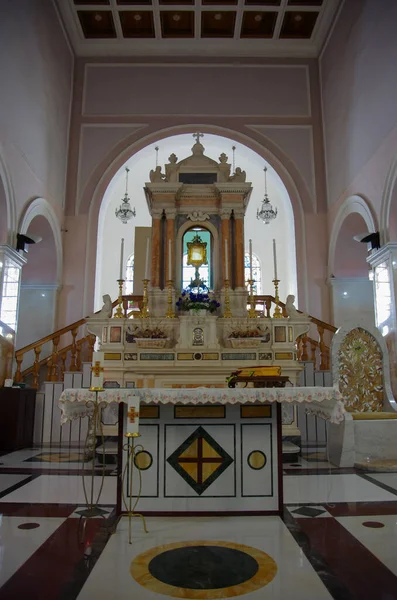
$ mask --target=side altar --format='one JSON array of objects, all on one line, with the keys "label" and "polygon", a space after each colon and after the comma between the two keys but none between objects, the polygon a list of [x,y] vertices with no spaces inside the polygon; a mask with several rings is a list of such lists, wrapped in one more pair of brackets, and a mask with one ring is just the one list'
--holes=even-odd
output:
[{"label": "side altar", "polygon": [[[73,419],[86,417],[90,419],[89,431],[98,426],[98,408],[104,412],[109,408],[119,415],[119,466],[118,507],[122,512],[121,499],[139,496],[138,511],[145,514],[222,514],[278,514],[282,508],[281,406],[302,403],[309,409],[334,423],[340,423],[344,417],[343,402],[336,388],[238,388],[232,389],[162,389],[152,388],[93,391],[85,389],[64,390],[59,401],[63,424]],[[127,451],[125,434],[128,430],[129,418],[137,429],[136,417],[139,417],[139,451],[134,454],[134,470],[140,472],[133,479],[132,490],[128,477],[120,478],[126,471]],[[133,412],[126,410],[126,403],[135,408]]]}]

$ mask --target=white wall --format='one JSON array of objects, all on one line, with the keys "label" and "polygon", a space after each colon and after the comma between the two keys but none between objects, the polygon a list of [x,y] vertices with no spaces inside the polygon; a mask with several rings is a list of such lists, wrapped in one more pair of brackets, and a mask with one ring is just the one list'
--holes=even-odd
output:
[{"label": "white wall", "polygon": [[[232,146],[236,145],[236,165],[246,171],[248,181],[253,183],[253,190],[245,219],[245,245],[248,252],[248,238],[253,239],[253,251],[261,261],[262,269],[262,289],[264,294],[273,294],[273,272],[272,239],[276,238],[277,248],[281,300],[289,293],[296,293],[297,286],[296,273],[295,242],[292,208],[285,188],[275,171],[268,167],[268,193],[271,203],[278,208],[278,216],[272,224],[265,225],[256,219],[256,210],[260,206],[264,192],[264,160],[257,154],[242,144],[234,143],[229,139],[208,134],[201,141],[205,148],[205,154],[216,160],[222,152],[226,152],[232,164]],[[115,175],[104,196],[101,207],[99,219],[95,304],[96,310],[102,306],[102,294],[109,293],[113,299],[117,297],[121,238],[125,238],[124,266],[134,247],[134,226],[151,226],[151,221],[143,190],[144,185],[149,179],[149,171],[154,168],[156,159],[155,146],[159,146],[159,164],[163,166],[171,153],[175,153],[180,161],[190,155],[194,141],[192,136],[185,134],[167,138],[148,146],[129,159],[126,164],[130,169],[129,178],[129,193],[132,207],[136,208],[137,217],[124,226],[115,216],[115,209],[120,205],[125,189],[125,172],[124,167]]]},{"label": "white wall", "polygon": [[362,323],[371,327],[375,326],[373,282],[366,278],[332,278],[331,281],[333,301],[334,321],[335,328],[343,324],[341,323],[356,323],[359,316]]}]

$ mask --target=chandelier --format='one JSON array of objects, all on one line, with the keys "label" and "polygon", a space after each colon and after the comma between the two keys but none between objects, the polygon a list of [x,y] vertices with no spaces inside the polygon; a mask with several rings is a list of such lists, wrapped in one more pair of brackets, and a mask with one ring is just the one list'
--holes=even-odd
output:
[{"label": "chandelier", "polygon": [[126,187],[124,197],[121,204],[119,208],[115,210],[115,214],[117,218],[121,220],[123,224],[127,224],[127,223],[131,218],[136,216],[135,208],[132,210],[130,203],[130,199],[128,196],[128,178],[129,168],[127,167],[125,168],[126,174]]},{"label": "chandelier", "polygon": [[265,191],[264,198],[262,202],[261,207],[257,209],[257,219],[262,221],[266,224],[268,224],[277,217],[277,208],[273,208],[273,207],[268,198],[267,189],[267,167],[264,168],[265,178]]}]

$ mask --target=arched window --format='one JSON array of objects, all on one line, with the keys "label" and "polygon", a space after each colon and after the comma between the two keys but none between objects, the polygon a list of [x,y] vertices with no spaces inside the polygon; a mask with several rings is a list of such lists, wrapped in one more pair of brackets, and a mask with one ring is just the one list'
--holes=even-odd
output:
[{"label": "arched window", "polygon": [[187,244],[193,241],[198,235],[202,243],[206,243],[206,250],[207,264],[202,264],[198,269],[199,277],[205,284],[208,288],[212,288],[212,281],[211,256],[212,251],[211,242],[211,233],[206,229],[199,227],[195,227],[185,232],[183,237],[182,248],[183,248],[182,265],[182,289],[186,289],[195,278],[196,272],[196,268],[192,265],[187,265],[188,255],[188,248]]},{"label": "arched window", "polygon": [[125,294],[128,295],[132,295],[133,293],[134,270],[134,256],[135,255],[131,254],[128,259],[127,262],[125,276]]},{"label": "arched window", "polygon": [[[262,286],[261,267],[259,259],[255,254],[252,254],[252,276],[255,281],[253,285],[253,290],[255,295],[262,295]],[[245,280],[247,289],[249,289],[247,282],[250,278],[250,257],[249,253],[245,253],[244,259],[245,267]]]}]

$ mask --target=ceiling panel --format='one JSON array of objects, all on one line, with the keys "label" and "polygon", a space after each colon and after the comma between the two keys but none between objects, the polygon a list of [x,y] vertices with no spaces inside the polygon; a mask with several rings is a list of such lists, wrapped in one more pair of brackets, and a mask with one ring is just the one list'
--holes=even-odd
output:
[{"label": "ceiling panel", "polygon": [[278,13],[269,11],[244,11],[242,25],[240,34],[241,38],[272,38],[277,18]]},{"label": "ceiling panel", "polygon": [[310,38],[312,34],[318,16],[318,12],[299,11],[289,11],[285,13],[280,33],[280,38],[290,38],[301,39]]},{"label": "ceiling panel", "polygon": [[126,38],[154,38],[155,36],[154,24],[152,11],[120,11],[119,14],[123,35]]},{"label": "ceiling panel", "polygon": [[112,13],[111,11],[97,10],[82,10],[77,12],[85,38],[116,38],[116,33]]},{"label": "ceiling panel", "polygon": [[165,38],[190,38],[194,37],[194,11],[161,11],[160,14],[162,36]]},{"label": "ceiling panel", "polygon": [[202,37],[211,37],[216,38],[233,37],[236,17],[236,11],[202,11],[201,34]]}]

